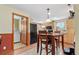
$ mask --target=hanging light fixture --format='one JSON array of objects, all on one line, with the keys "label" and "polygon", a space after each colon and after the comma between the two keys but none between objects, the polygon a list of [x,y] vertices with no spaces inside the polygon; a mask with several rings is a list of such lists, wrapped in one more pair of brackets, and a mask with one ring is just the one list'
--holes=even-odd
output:
[{"label": "hanging light fixture", "polygon": [[47,17],[49,20],[50,16],[50,10],[51,9],[47,8]]},{"label": "hanging light fixture", "polygon": [[45,9],[47,10],[47,18],[46,22],[51,22],[50,17],[50,13],[51,15],[50,10],[49,8]]}]

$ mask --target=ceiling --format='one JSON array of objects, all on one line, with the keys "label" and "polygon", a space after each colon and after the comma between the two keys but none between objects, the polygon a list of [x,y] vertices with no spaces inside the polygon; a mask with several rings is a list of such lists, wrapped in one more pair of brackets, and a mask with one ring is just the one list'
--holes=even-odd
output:
[{"label": "ceiling", "polygon": [[38,22],[43,21],[45,21],[47,18],[47,10],[45,9],[50,8],[50,14],[51,12],[50,17],[52,20],[56,20],[66,18],[69,16],[68,8],[67,4],[10,4],[7,6],[10,6],[17,9],[21,10],[28,14],[33,20],[34,21]]}]

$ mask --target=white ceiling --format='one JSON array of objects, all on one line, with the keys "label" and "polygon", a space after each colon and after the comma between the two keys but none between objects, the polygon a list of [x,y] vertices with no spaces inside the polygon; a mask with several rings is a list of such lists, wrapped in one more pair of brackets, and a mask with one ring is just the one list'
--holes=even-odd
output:
[{"label": "white ceiling", "polygon": [[38,22],[41,21],[45,21],[47,18],[47,10],[45,9],[50,8],[50,14],[51,12],[50,18],[52,19],[56,19],[54,20],[66,18],[69,16],[68,8],[67,4],[10,4],[12,5],[7,5],[17,9],[21,10],[29,14],[29,15],[33,20]]}]

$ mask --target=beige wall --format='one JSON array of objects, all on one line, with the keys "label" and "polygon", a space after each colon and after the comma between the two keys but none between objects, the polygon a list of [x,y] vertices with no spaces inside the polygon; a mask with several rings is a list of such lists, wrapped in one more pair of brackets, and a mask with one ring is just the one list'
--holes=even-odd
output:
[{"label": "beige wall", "polygon": [[74,20],[75,28],[75,32],[76,36],[75,34],[76,46],[75,44],[76,48],[75,47],[76,51],[75,49],[76,54],[79,54],[79,4],[75,4],[77,5],[74,5],[75,15]]},{"label": "beige wall", "polygon": [[[0,34],[5,33],[12,33],[12,14],[13,12],[16,13],[26,16],[28,16],[27,13],[24,12],[13,8],[9,7],[5,5],[0,5]],[[30,29],[30,26],[28,26],[29,28],[28,29]],[[30,20],[30,18],[28,19]],[[30,21],[28,22],[30,23]],[[31,30],[29,30],[29,31],[30,31]]]}]

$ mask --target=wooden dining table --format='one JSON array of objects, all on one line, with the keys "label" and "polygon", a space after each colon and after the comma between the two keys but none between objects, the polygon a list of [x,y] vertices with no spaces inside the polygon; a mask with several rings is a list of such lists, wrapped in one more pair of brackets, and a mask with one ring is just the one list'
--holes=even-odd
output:
[{"label": "wooden dining table", "polygon": [[[64,51],[64,33],[54,33],[52,34],[47,34],[47,36],[52,36],[51,42],[52,46],[52,51],[51,51],[53,56],[54,54],[55,56],[55,40],[57,36],[58,38],[59,42],[61,37],[62,49],[63,53]],[[39,52],[40,42],[40,38],[38,33],[37,45],[37,54]],[[46,34],[40,34],[40,36],[46,36]]]}]

